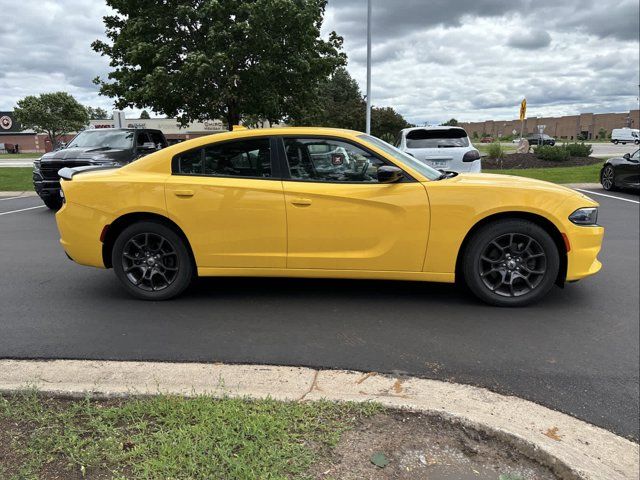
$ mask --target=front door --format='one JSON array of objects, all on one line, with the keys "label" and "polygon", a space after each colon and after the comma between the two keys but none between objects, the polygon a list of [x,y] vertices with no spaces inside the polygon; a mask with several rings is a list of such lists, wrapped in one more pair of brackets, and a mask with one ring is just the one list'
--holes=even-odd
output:
[{"label": "front door", "polygon": [[284,137],[284,147],[291,178],[283,181],[287,218],[288,248],[287,267],[293,269],[361,270],[380,271],[422,271],[428,237],[429,217],[427,194],[422,184],[407,177],[403,182],[388,184],[378,183],[376,171],[378,167],[386,163],[361,147],[344,141],[327,138],[300,138]]},{"label": "front door", "polygon": [[179,154],[172,161],[172,176],[166,183],[165,192],[168,214],[184,231],[190,241],[198,267],[241,268],[286,268],[286,215],[281,180],[272,177],[271,140],[267,138],[255,138],[221,143],[215,143]]}]

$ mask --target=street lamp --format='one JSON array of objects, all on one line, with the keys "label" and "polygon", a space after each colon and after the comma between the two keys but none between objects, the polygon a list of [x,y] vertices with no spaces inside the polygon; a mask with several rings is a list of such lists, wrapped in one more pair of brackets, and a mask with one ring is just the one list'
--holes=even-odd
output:
[{"label": "street lamp", "polygon": [[366,99],[366,133],[371,134],[371,24],[372,4],[372,0],[368,0],[367,11],[367,76]]}]

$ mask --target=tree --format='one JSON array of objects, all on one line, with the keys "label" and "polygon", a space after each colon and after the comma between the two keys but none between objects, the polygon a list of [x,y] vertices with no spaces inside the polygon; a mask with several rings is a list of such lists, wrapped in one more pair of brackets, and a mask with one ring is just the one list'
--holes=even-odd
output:
[{"label": "tree", "polygon": [[65,92],[57,92],[53,93],[45,93],[38,96],[28,96],[18,102],[14,112],[17,120],[23,127],[32,129],[38,133],[46,133],[53,146],[58,146],[60,137],[71,132],[82,130],[89,123],[89,116],[86,108],[76,101],[74,97]]},{"label": "tree", "polygon": [[401,114],[397,112],[391,107],[373,107],[371,114],[371,131],[372,135],[385,139],[386,141],[393,140],[388,143],[392,143],[398,135],[401,130],[412,126]]},{"label": "tree", "polygon": [[104,120],[112,118],[111,117],[111,116],[105,109],[98,107],[96,108],[88,106],[89,107],[85,107],[89,116],[90,119]]},{"label": "tree", "polygon": [[150,116],[147,110],[142,110],[142,112],[140,114],[140,119],[150,119]]},{"label": "tree", "polygon": [[199,0],[166,0],[160,3],[153,0],[106,0],[114,13],[103,18],[109,43],[98,40],[92,43],[93,50],[111,58],[110,64],[112,68],[107,81],[96,78],[101,94],[115,98],[117,108],[150,106],[157,112],[176,117],[182,124],[224,117],[230,130],[245,115],[255,115],[274,123],[287,116],[294,104],[301,105],[311,100],[317,84],[346,62],[342,52],[342,38],[332,31],[326,41],[319,36],[327,0]]},{"label": "tree", "polygon": [[365,126],[365,112],[366,106],[357,82],[353,79],[345,68],[338,68],[331,77],[320,83],[314,94],[314,99],[312,103],[300,106],[296,106],[289,120],[294,125],[319,126],[350,129],[362,131]]},{"label": "tree", "polygon": [[455,118],[451,118],[450,120],[441,124],[443,126],[458,126],[459,122]]}]

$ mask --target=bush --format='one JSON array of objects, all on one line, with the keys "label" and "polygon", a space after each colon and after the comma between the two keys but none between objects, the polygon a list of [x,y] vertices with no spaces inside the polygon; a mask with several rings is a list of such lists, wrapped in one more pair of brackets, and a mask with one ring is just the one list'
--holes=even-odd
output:
[{"label": "bush", "polygon": [[575,157],[587,157],[591,155],[592,151],[592,146],[587,144],[575,142],[573,143],[569,143],[562,146],[569,151],[570,156]]},{"label": "bush", "polygon": [[554,146],[547,146],[534,147],[534,152],[537,158],[547,161],[559,162],[566,161],[570,159],[570,154],[568,149],[563,146],[558,147]]},{"label": "bush", "polygon": [[492,159],[498,159],[500,160],[504,158],[505,154],[505,150],[504,150],[499,142],[496,142],[489,144],[487,151],[488,157]]}]

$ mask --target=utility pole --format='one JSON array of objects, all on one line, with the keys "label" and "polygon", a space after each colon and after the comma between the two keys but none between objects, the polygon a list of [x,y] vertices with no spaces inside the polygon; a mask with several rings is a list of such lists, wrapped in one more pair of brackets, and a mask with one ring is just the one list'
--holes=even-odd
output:
[{"label": "utility pole", "polygon": [[372,5],[372,0],[368,0],[367,11],[367,76],[366,99],[366,133],[371,134],[371,27]]}]

